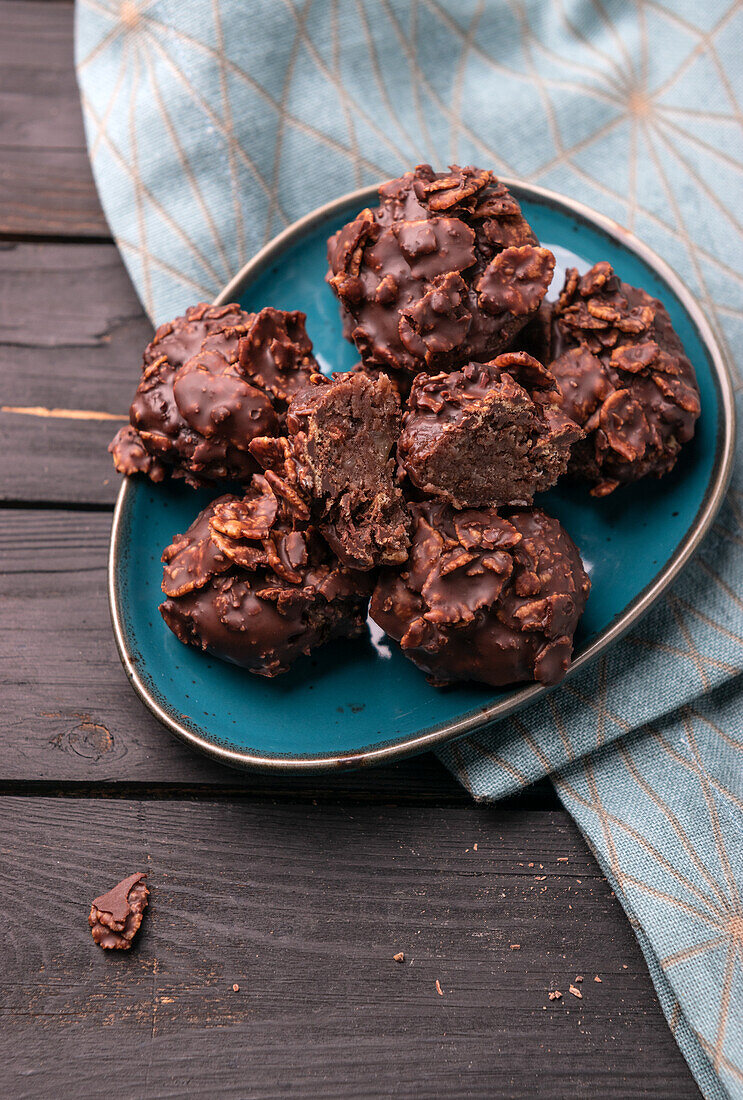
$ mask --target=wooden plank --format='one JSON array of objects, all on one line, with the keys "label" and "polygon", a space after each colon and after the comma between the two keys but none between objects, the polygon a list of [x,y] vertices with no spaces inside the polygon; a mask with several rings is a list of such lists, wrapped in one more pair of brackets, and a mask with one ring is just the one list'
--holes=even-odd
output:
[{"label": "wooden plank", "polygon": [[119,423],[94,418],[100,414],[126,416],[139,375],[142,351],[152,332],[115,247],[109,244],[74,245],[9,243],[0,246],[0,408],[80,410],[84,415],[71,419],[0,411],[0,500],[113,504],[120,481],[106,448]]},{"label": "wooden plank", "polygon": [[[216,1095],[223,1097],[479,1097],[699,1097],[698,1093],[664,1020],[631,929],[575,828],[560,813],[502,813],[480,807],[319,807],[285,804],[91,801],[0,799],[0,876],[5,943],[0,1038],[0,1087],[13,1098],[101,1094],[121,1077],[130,1096]],[[147,870],[153,900],[137,946],[128,954],[104,955],[92,942],[86,922],[88,901],[132,870]],[[567,992],[578,973],[584,976],[581,1001]],[[550,1003],[547,992],[561,989],[563,999]]]},{"label": "wooden plank", "polygon": [[86,152],[81,110],[73,66],[73,3],[40,3],[27,0],[4,0],[1,6],[2,30],[0,43],[0,233],[89,237],[110,235],[100,206]]},{"label": "wooden plank", "polygon": [[[106,597],[106,566],[110,521],[108,513],[9,509],[0,509],[0,696],[0,788],[68,789],[72,783],[98,793],[115,789],[167,792],[250,792],[277,797],[348,797],[464,803],[470,798],[434,757],[427,756],[398,766],[304,779],[249,775],[218,765],[177,741],[143,706],[128,683],[116,653]],[[546,785],[528,795],[525,804],[556,805],[554,794]]]}]

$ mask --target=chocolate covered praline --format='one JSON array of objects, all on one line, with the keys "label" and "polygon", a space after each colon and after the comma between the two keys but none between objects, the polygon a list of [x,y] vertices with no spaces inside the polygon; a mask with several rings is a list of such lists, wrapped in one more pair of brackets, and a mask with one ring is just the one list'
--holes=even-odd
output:
[{"label": "chocolate covered praline", "polygon": [[486,361],[503,350],[539,307],[555,269],[553,253],[540,247],[515,198],[488,170],[453,165],[448,173],[435,173],[430,165],[421,165],[379,188],[380,206],[365,210],[328,240],[329,283],[340,299],[345,324],[366,366],[417,373],[450,370],[471,360]]},{"label": "chocolate covered praline", "polygon": [[593,483],[592,495],[605,496],[618,486],[649,475],[660,477],[673,469],[682,446],[692,438],[701,407],[695,373],[663,304],[642,290],[620,281],[607,262],[600,262],[581,277],[575,269],[568,269],[565,285],[552,311],[550,367],[564,396],[563,410],[585,430],[586,437],[574,446],[569,470]]},{"label": "chocolate covered praline", "polygon": [[244,498],[223,495],[203,510],[185,534],[178,535],[162,555],[165,564],[162,588],[167,597],[160,609],[165,622],[180,640],[267,678],[286,671],[296,659],[332,638],[358,635],[363,631],[371,581],[363,574],[355,574],[339,562],[314,528],[306,523],[307,513],[301,501],[281,496],[265,477],[257,474]]},{"label": "chocolate covered praline", "polygon": [[558,683],[569,667],[573,646],[573,637],[591,586],[576,547],[557,520],[534,508],[500,515],[492,508],[458,511],[439,501],[413,504],[414,528],[409,562],[401,572],[382,571],[369,606],[371,618],[401,645],[403,652],[437,684],[473,680],[498,687],[532,680],[547,684]]},{"label": "chocolate covered praline", "polygon": [[448,501],[458,508],[531,504],[535,493],[549,489],[566,470],[572,444],[584,434],[561,410],[562,399],[552,375],[535,359],[524,352],[506,352],[487,364],[471,363],[459,371],[432,376],[420,375],[414,380],[397,449],[399,466],[422,493]]},{"label": "chocolate covered praline", "polygon": [[286,419],[287,438],[253,440],[251,453],[306,502],[323,535],[335,553],[350,568],[363,570],[405,562],[408,553],[410,519],[402,492],[394,480],[394,449],[401,425],[400,398],[386,374],[373,376],[354,371],[336,374],[330,379],[318,374],[293,398]]},{"label": "chocolate covered praline", "polygon": [[304,325],[305,315],[266,308],[258,314],[245,313],[236,304],[214,307],[202,303],[159,328],[144,353],[142,374],[130,411],[130,425],[120,430],[110,446],[116,468],[123,474],[143,473],[158,482],[170,474],[196,487],[223,479],[247,481],[259,468],[247,449],[252,438],[278,433],[290,394],[306,382],[316,364]]}]

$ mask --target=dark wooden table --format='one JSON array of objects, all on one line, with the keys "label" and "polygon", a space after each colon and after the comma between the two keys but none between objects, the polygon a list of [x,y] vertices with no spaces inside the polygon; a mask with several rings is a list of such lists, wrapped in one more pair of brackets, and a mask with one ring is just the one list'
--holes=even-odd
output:
[{"label": "dark wooden table", "polygon": [[[89,171],[72,64],[73,5],[65,0],[0,0],[0,699],[0,904],[2,911],[0,1094],[10,1097],[94,1096],[117,1088],[124,1096],[337,1097],[693,1097],[699,1094],[662,1015],[633,933],[580,835],[545,782],[497,809],[475,805],[432,756],[366,773],[297,780],[245,775],[223,769],[185,748],[154,720],[131,691],[115,653],[106,602],[105,571],[111,512],[119,482],[105,450],[117,415],[127,410],[148,326],[108,232]],[[135,868],[148,871],[153,901],[136,948],[113,957],[95,948],[86,923],[89,900]],[[581,1001],[567,990],[583,974]]]}]

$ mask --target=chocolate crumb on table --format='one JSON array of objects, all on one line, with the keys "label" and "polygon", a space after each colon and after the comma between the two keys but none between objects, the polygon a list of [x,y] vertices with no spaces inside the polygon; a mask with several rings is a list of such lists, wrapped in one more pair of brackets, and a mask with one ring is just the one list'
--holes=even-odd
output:
[{"label": "chocolate crumb on table", "polygon": [[555,262],[552,253],[540,247],[515,198],[488,170],[452,165],[449,172],[437,173],[425,163],[379,187],[379,207],[365,210],[328,240],[329,282],[340,300],[345,326],[366,365],[416,374],[450,370],[471,360],[487,361],[504,349],[540,306],[552,277]]},{"label": "chocolate crumb on table", "polygon": [[560,681],[570,663],[574,633],[591,586],[576,547],[557,520],[536,509],[499,514],[493,509],[457,511],[442,503],[430,501],[411,505],[414,527],[409,563],[401,572],[382,570],[370,604],[370,617],[402,646],[402,651],[438,685],[461,680],[477,680],[496,686],[532,680],[550,684]]},{"label": "chocolate crumb on table", "polygon": [[410,518],[401,489],[395,484],[393,450],[402,425],[399,397],[386,375],[371,376],[361,372],[350,372],[328,379],[319,374],[313,375],[310,384],[294,396],[286,420],[287,438],[253,440],[250,451],[260,461],[273,485],[281,483],[304,499],[330,547],[347,567],[367,571],[379,565],[401,565],[408,557]]},{"label": "chocolate crumb on table", "polygon": [[144,910],[148,904],[149,891],[145,881],[146,875],[142,873],[134,873],[123,880],[105,894],[96,898],[92,903],[88,921],[93,938],[98,945],[105,949],[128,950],[141,924]]},{"label": "chocolate crumb on table", "polygon": [[201,303],[159,328],[144,352],[142,374],[130,411],[130,425],[121,429],[109,447],[118,471],[127,475],[141,473],[158,483],[170,474],[196,488],[223,479],[246,481],[260,469],[248,450],[249,442],[258,435],[272,435],[280,431],[289,398],[317,368],[302,313],[265,308],[257,314],[244,312],[236,303],[217,307]]},{"label": "chocolate crumb on table", "polygon": [[506,352],[489,363],[471,363],[458,371],[431,376],[419,375],[413,383],[397,449],[399,466],[422,493],[444,499],[458,508],[531,504],[535,493],[550,489],[566,470],[572,444],[585,433],[561,409],[562,397],[552,374],[526,352]]},{"label": "chocolate crumb on table", "polygon": [[297,658],[332,638],[356,636],[363,632],[371,583],[365,574],[355,573],[343,566],[307,520],[309,515],[303,502],[285,494],[265,477],[257,474],[244,498],[227,495],[218,498],[199,514],[185,534],[178,535],[164,553],[163,591],[167,597],[160,609],[165,622],[180,640],[267,678],[286,671]]},{"label": "chocolate crumb on table", "polygon": [[587,436],[573,447],[570,471],[592,483],[593,496],[605,496],[621,485],[649,475],[660,477],[673,469],[682,446],[692,439],[700,412],[699,392],[693,367],[662,303],[642,290],[620,281],[608,262],[600,262],[581,278],[576,269],[568,269],[565,284],[552,312],[550,368],[564,396],[564,412],[583,428]]}]

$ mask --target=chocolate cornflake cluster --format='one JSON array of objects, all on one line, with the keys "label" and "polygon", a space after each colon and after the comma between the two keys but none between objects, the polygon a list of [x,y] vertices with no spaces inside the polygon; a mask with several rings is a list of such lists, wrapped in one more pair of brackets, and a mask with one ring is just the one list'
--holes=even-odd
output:
[{"label": "chocolate cornflake cluster", "polygon": [[562,398],[552,374],[541,363],[523,351],[504,353],[488,364],[471,363],[458,371],[431,376],[419,375],[413,383],[397,450],[400,467],[423,494],[443,499],[458,508],[531,504],[535,493],[549,489],[567,469],[571,445],[584,434],[562,410]]},{"label": "chocolate cornflake cluster", "polygon": [[402,492],[394,481],[394,449],[400,432],[401,414],[399,396],[385,374],[372,377],[355,371],[327,378],[320,374],[312,375],[311,384],[295,396],[286,419],[287,438],[255,439],[249,449],[263,467],[277,475],[306,501],[330,547],[347,567],[366,571],[381,565],[402,564],[408,557],[410,519]]},{"label": "chocolate cornflake cluster", "polygon": [[401,572],[383,571],[377,583],[370,606],[371,618],[400,644],[404,653],[437,684],[476,679],[496,687],[528,680],[554,684],[566,673],[572,653],[574,632],[588,596],[590,583],[575,545],[557,520],[536,509],[500,514],[493,508],[457,510],[439,501],[413,504],[414,530],[409,562]]},{"label": "chocolate cornflake cluster", "polygon": [[169,474],[195,486],[231,479],[245,483],[244,496],[219,496],[164,552],[163,619],[180,640],[265,677],[277,676],[326,640],[362,634],[367,613],[437,685],[474,679],[496,687],[529,681],[553,685],[565,675],[591,584],[578,551],[561,524],[533,504],[567,472],[590,482],[593,496],[605,496],[621,484],[672,470],[682,445],[691,440],[700,408],[695,373],[662,303],[620,280],[606,261],[582,275],[570,268],[557,302],[545,298],[556,265],[551,251],[541,246],[510,191],[487,169],[452,166],[446,173],[421,165],[378,188],[379,206],[363,210],[328,241],[329,282],[340,301],[344,335],[354,342],[362,359],[348,374],[320,375],[301,313],[199,305],[159,329],[148,348],[128,427],[111,444],[118,470],[160,480]]},{"label": "chocolate cornflake cluster", "polygon": [[586,438],[574,447],[570,470],[593,483],[593,496],[605,496],[621,485],[648,475],[660,477],[673,469],[682,445],[692,439],[701,408],[694,370],[662,304],[643,290],[620,281],[609,263],[602,261],[581,277],[575,269],[569,269],[562,292],[553,308],[550,340],[552,359],[550,367],[564,396],[564,411],[584,429]]},{"label": "chocolate cornflake cluster", "polygon": [[128,950],[141,924],[144,911],[148,904],[149,891],[145,882],[146,874],[136,873],[127,877],[105,894],[98,897],[92,902],[88,921],[94,941],[104,949]]},{"label": "chocolate cornflake cluster", "polygon": [[488,170],[452,165],[448,173],[438,173],[425,164],[379,187],[380,206],[364,210],[328,241],[329,283],[341,301],[346,326],[366,366],[418,374],[450,370],[473,360],[485,362],[504,349],[540,306],[551,280],[555,262],[552,253],[539,245],[514,196]]},{"label": "chocolate cornflake cluster", "polygon": [[305,314],[267,308],[256,314],[243,312],[237,304],[214,307],[201,303],[159,328],[144,353],[142,374],[130,411],[130,425],[121,429],[109,447],[118,471],[125,474],[143,473],[156,483],[170,474],[195,487],[221,480],[247,481],[260,469],[248,451],[252,438],[279,433],[290,396],[305,383],[317,366],[305,328]]},{"label": "chocolate cornflake cluster", "polygon": [[180,640],[262,676],[273,677],[287,670],[296,659],[332,638],[357,635],[363,631],[371,581],[341,564],[311,524],[306,506],[278,478],[256,474],[245,496],[223,495],[202,511],[185,534],[178,535],[162,556],[165,564],[162,588],[167,598],[160,607],[165,622]]}]

